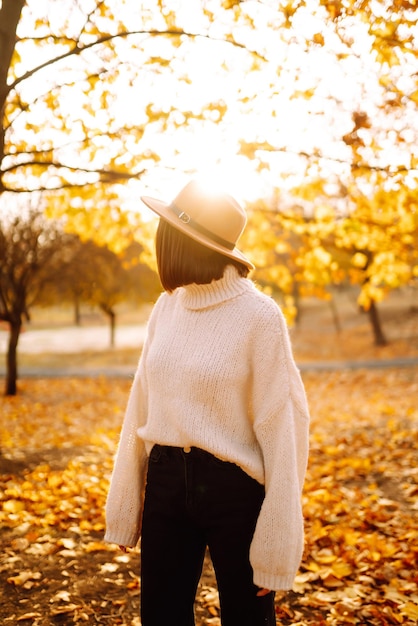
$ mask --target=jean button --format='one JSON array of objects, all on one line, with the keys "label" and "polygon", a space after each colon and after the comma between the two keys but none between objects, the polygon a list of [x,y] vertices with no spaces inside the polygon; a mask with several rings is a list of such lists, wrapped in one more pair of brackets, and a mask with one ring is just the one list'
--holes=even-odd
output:
[{"label": "jean button", "polygon": [[191,451],[191,447],[189,446],[185,446],[187,447],[183,447],[183,451],[186,453],[190,453]]}]

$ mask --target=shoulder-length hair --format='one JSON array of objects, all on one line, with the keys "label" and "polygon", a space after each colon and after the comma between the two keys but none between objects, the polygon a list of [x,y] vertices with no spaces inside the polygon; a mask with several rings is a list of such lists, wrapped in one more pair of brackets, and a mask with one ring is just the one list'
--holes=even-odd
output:
[{"label": "shoulder-length hair", "polygon": [[159,275],[163,288],[170,293],[179,287],[194,283],[199,284],[208,284],[214,280],[222,278],[226,265],[235,265],[241,277],[246,277],[250,270],[243,264],[201,244],[172,226],[165,219],[160,219],[156,235],[156,256]]}]

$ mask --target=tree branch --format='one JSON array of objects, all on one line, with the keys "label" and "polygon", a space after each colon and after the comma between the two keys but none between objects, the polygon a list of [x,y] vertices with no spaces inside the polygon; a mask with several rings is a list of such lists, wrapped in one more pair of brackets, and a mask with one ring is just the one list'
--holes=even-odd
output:
[{"label": "tree branch", "polygon": [[22,167],[35,166],[55,167],[57,169],[66,169],[71,171],[96,174],[113,177],[118,177],[126,179],[132,178],[144,173],[144,171],[137,173],[119,172],[112,170],[83,168],[83,167],[67,165],[66,164],[51,160],[32,160],[29,162],[15,164],[3,170],[3,173],[9,173]]},{"label": "tree branch", "polygon": [[73,167],[52,161],[48,162],[44,161],[32,161],[29,163],[19,164],[8,168],[8,172],[23,167],[37,165],[48,167],[54,167],[58,169],[67,169],[71,171],[90,174],[97,174],[99,177],[99,181],[74,183],[64,182],[58,186],[54,187],[50,187],[40,186],[35,189],[22,188],[16,187],[13,188],[4,186],[4,190],[13,193],[43,192],[54,191],[58,191],[62,189],[75,188],[85,188],[92,185],[96,185],[99,182],[103,184],[113,184],[119,181],[125,181],[133,179],[139,179],[146,173],[146,169],[136,172],[129,173],[127,172],[118,172],[113,170],[99,169],[94,170],[78,167]]},{"label": "tree branch", "polygon": [[7,93],[15,89],[17,85],[35,74],[39,71],[56,63],[72,56],[81,54],[85,51],[90,49],[96,46],[104,44],[115,39],[127,37],[135,35],[166,36],[176,37],[181,36],[192,38],[204,38],[213,41],[229,44],[244,50],[264,61],[268,61],[265,57],[254,50],[250,50],[243,44],[237,42],[231,38],[221,38],[199,33],[193,33],[182,30],[175,30],[171,29],[166,31],[150,30],[127,31],[114,34],[106,35],[95,41],[81,46],[77,42],[74,47],[70,50],[33,68],[18,78],[8,86]]},{"label": "tree branch", "polygon": [[287,154],[292,154],[310,159],[314,159],[325,160],[350,166],[351,170],[364,170],[380,172],[384,172],[393,175],[401,173],[418,172],[418,168],[409,168],[405,166],[398,166],[386,165],[382,166],[372,165],[365,163],[355,163],[341,158],[328,156],[324,155],[318,151],[316,151],[310,154],[304,151],[291,150],[287,148],[278,148],[272,147],[269,149],[261,147],[257,150],[265,152],[281,152]]}]

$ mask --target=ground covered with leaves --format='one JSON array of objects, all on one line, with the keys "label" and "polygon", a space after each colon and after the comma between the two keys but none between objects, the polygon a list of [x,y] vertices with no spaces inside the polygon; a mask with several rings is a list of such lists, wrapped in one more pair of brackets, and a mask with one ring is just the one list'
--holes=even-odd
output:
[{"label": "ground covered with leaves", "polygon": [[[297,626],[347,624],[375,625],[410,624],[418,623],[418,520],[417,452],[418,448],[418,367],[411,368],[303,373],[312,412],[310,463],[304,493],[306,525],[306,552],[293,590],[276,600],[277,624]],[[37,626],[87,624],[139,626],[139,554],[135,551],[124,554],[102,541],[104,522],[103,512],[113,457],[130,384],[128,379],[63,379],[23,380],[17,397],[0,399],[2,456],[0,460],[0,594],[0,623]],[[210,563],[207,559],[197,598],[197,625],[220,625],[216,585]],[[175,617],[175,607],[167,606],[167,626]]]}]

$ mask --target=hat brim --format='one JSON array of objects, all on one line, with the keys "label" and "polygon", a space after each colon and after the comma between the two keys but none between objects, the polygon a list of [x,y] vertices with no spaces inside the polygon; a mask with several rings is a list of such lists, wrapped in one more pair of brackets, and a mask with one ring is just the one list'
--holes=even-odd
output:
[{"label": "hat brim", "polygon": [[219,244],[203,234],[193,229],[190,225],[179,220],[177,215],[172,211],[169,204],[153,197],[145,196],[141,196],[141,201],[163,219],[171,224],[175,228],[199,243],[218,252],[223,255],[240,262],[251,270],[256,268],[251,262],[236,246],[231,250]]}]

